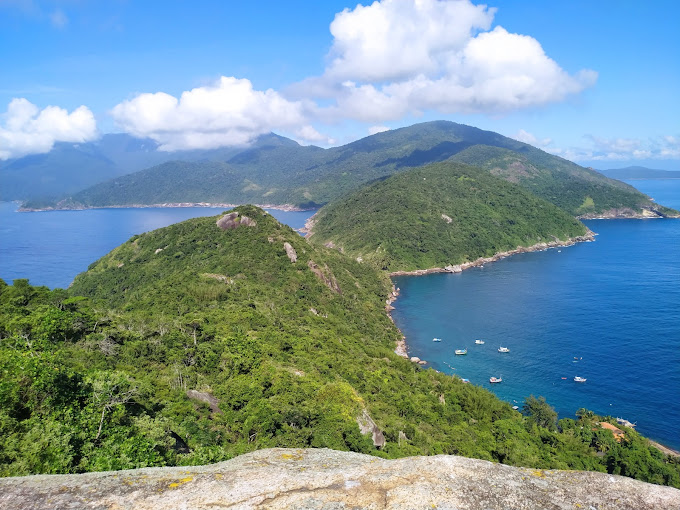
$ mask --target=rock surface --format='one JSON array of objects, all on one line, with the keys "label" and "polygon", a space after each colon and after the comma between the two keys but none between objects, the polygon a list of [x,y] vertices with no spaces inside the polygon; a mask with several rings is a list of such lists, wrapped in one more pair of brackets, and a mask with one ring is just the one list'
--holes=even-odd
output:
[{"label": "rock surface", "polygon": [[0,479],[0,509],[98,509],[135,510],[251,508],[343,509],[347,508],[398,509],[436,508],[463,510],[579,509],[660,510],[680,508],[680,490],[648,484],[622,477],[590,472],[541,470],[511,467],[484,461],[453,456],[417,457],[388,461],[366,455],[320,449],[271,449],[253,452],[219,464],[197,467],[157,468],[76,475],[46,475]]}]

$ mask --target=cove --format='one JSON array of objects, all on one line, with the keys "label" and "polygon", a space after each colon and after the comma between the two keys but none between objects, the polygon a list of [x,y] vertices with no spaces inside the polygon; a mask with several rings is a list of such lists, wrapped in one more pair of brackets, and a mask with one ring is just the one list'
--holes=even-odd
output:
[{"label": "cove", "polygon": [[[572,417],[581,406],[603,415],[619,416],[637,423],[639,432],[679,450],[680,446],[680,220],[590,220],[585,224],[598,235],[595,242],[578,244],[570,247],[517,255],[461,273],[394,277],[393,282],[401,290],[391,315],[406,337],[409,354],[428,361],[431,368],[467,379],[490,390],[503,399],[520,407],[527,395],[543,396],[564,417]],[[467,356],[455,356],[453,350],[468,348]],[[501,384],[489,384],[491,376],[504,378]],[[680,183],[673,183],[672,192],[680,197]],[[574,376],[587,378],[586,384],[574,383]],[[498,353],[499,346],[509,347],[510,353]],[[484,339],[485,345],[475,345],[475,339]],[[672,186],[653,184],[666,191]],[[657,198],[661,204],[678,205]]]}]

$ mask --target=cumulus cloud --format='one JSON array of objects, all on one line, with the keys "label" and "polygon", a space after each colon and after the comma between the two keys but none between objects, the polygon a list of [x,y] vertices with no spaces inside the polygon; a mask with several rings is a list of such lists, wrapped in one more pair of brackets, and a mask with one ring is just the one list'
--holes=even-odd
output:
[{"label": "cumulus cloud", "polygon": [[329,137],[318,132],[313,126],[309,125],[305,125],[295,131],[295,135],[303,144],[316,143],[320,143],[324,145],[333,145],[335,142],[335,140]]},{"label": "cumulus cloud", "polygon": [[26,155],[50,152],[55,142],[72,142],[77,143],[90,141],[97,138],[96,122],[94,116],[90,110],[84,106],[80,106],[69,114],[67,110],[54,106],[49,106],[41,110],[35,105],[23,98],[15,98],[9,104],[6,113],[1,116],[0,129],[0,160],[19,157]]},{"label": "cumulus cloud", "polygon": [[490,31],[495,10],[483,5],[475,6],[468,0],[443,1],[437,0],[383,0],[366,7],[360,5],[352,10],[346,9],[337,15],[331,25],[331,32],[334,37],[327,68],[322,76],[307,79],[291,87],[289,93],[298,97],[308,96],[330,98],[336,102],[324,112],[328,118],[350,118],[368,122],[378,122],[429,111],[444,113],[500,113],[559,102],[592,86],[597,81],[597,72],[584,69],[572,75],[547,56],[539,42],[530,36],[511,33],[499,26]]},{"label": "cumulus cloud", "polygon": [[400,0],[384,0],[367,6],[358,5],[354,10],[346,9],[337,15],[329,27],[334,39],[330,54],[333,58],[325,74],[334,78],[360,80],[366,82],[377,82],[408,78],[421,74],[430,75],[437,72],[450,53],[464,47],[474,31],[481,29],[487,30],[491,25],[495,9],[489,9],[484,5],[476,6],[467,1],[445,2],[430,0],[411,2]]},{"label": "cumulus cloud", "polygon": [[318,141],[322,136],[309,125],[302,101],[289,101],[274,90],[259,91],[254,90],[249,80],[222,76],[214,86],[199,87],[182,93],[179,99],[163,92],[141,94],[114,107],[111,112],[116,123],[124,130],[138,137],[148,137],[160,142],[160,150],[171,151],[183,149],[206,149],[232,145],[246,145],[258,136],[276,129],[299,131],[301,137],[311,141]]},{"label": "cumulus cloud", "polygon": [[528,132],[522,129],[520,129],[512,138],[521,142],[526,143],[535,147],[541,148],[545,148],[549,146],[552,142],[552,138],[544,138],[540,139]]},{"label": "cumulus cloud", "polygon": [[368,131],[369,135],[373,135],[378,133],[385,132],[390,130],[390,128],[385,126],[375,125],[377,126],[372,126],[368,128]]}]

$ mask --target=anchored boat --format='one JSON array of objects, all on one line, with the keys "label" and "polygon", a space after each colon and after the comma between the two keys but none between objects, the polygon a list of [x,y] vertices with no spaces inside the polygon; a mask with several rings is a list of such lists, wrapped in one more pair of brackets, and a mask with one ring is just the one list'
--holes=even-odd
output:
[{"label": "anchored boat", "polygon": [[510,352],[509,348],[500,346],[498,350],[498,352],[505,353]]},{"label": "anchored boat", "polygon": [[493,377],[490,378],[490,383],[501,383],[502,381],[502,377],[497,377],[499,378]]},{"label": "anchored boat", "polygon": [[455,355],[466,355],[467,353],[467,349],[458,349],[454,351],[455,353]]}]

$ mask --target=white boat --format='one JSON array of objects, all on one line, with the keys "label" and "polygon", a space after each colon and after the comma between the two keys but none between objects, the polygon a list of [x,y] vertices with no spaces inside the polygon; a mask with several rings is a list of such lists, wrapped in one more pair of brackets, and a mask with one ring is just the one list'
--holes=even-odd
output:
[{"label": "white boat", "polygon": [[466,355],[467,353],[467,349],[458,349],[454,351],[455,353],[455,355]]},{"label": "white boat", "polygon": [[500,346],[498,350],[498,352],[505,353],[510,352],[509,348]]},{"label": "white boat", "polygon": [[490,383],[501,383],[502,381],[502,377],[497,377],[499,378],[493,377],[490,378]]},{"label": "white boat", "polygon": [[431,341],[436,342],[440,342],[443,340],[440,338],[436,338],[436,337]]},{"label": "white boat", "polygon": [[475,339],[475,344],[479,345],[483,345],[485,343],[484,340],[478,339],[476,341]]},{"label": "white boat", "polygon": [[575,382],[583,383],[587,381],[586,380],[588,379],[584,378],[578,376],[575,376],[574,379]]},{"label": "white boat", "polygon": [[461,381],[466,384],[470,382],[469,379],[463,378],[462,377]]},{"label": "white boat", "polygon": [[515,405],[511,407],[513,408],[511,409],[515,410],[519,410],[519,406]]}]

